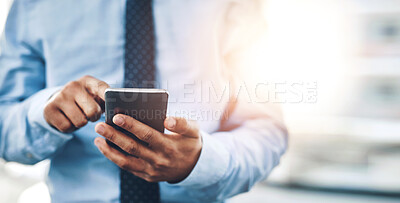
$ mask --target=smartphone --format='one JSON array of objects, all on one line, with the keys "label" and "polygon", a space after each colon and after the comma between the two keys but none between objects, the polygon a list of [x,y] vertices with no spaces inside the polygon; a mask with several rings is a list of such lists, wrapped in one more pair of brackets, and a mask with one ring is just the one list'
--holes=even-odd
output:
[{"label": "smartphone", "polygon": [[[136,139],[138,138],[129,132],[115,125],[112,120],[116,114],[124,114],[134,118],[139,121],[149,126],[162,133],[164,132],[164,121],[166,117],[168,100],[168,92],[163,89],[130,88],[108,88],[105,92],[105,113],[106,123],[112,126],[116,129],[123,132],[128,135]],[[116,147],[114,144],[108,141],[108,143],[114,147]]]}]

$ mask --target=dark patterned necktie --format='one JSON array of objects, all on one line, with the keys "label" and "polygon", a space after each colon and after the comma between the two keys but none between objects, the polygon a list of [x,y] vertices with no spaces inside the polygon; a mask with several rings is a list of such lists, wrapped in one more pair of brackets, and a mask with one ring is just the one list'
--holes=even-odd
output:
[{"label": "dark patterned necktie", "polygon": [[[126,7],[125,40],[125,62],[124,87],[154,87],[155,73],[154,57],[155,55],[155,38],[153,17],[152,10],[152,0],[127,0]],[[120,173],[121,183],[120,191],[121,189],[120,201],[123,203],[129,202],[140,203],[147,203],[160,202],[159,187],[158,183],[151,183],[139,178],[127,171],[121,169]]]},{"label": "dark patterned necktie", "polygon": [[125,26],[126,30],[125,35],[126,42],[125,43],[125,87],[145,87],[150,88],[154,87],[155,75],[155,40],[154,25],[152,7],[152,0],[127,0],[126,7],[126,19]]}]

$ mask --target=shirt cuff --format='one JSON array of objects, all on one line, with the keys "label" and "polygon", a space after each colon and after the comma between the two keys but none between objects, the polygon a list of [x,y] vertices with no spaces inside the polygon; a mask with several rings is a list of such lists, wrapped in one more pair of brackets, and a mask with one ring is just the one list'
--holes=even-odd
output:
[{"label": "shirt cuff", "polygon": [[208,186],[220,181],[225,174],[228,168],[229,163],[230,155],[228,151],[220,140],[216,139],[209,134],[201,131],[202,141],[202,148],[200,156],[194,168],[190,174],[182,181],[173,185],[177,186],[190,187],[194,187],[199,188]]},{"label": "shirt cuff", "polygon": [[71,139],[73,138],[72,134],[63,133],[54,128],[48,124],[44,117],[44,108],[49,98],[56,92],[62,88],[60,87],[52,87],[40,91],[30,98],[31,102],[28,113],[28,119],[29,125],[31,129],[32,149],[27,149],[26,157],[34,159],[43,159],[48,158],[49,155],[53,153],[61,146]]}]

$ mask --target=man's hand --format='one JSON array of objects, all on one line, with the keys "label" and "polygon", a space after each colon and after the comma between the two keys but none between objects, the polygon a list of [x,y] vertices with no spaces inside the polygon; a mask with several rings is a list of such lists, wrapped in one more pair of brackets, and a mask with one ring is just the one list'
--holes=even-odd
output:
[{"label": "man's hand", "polygon": [[175,133],[171,134],[163,134],[131,117],[121,114],[117,114],[113,119],[114,123],[119,126],[137,136],[136,137],[149,145],[143,144],[138,141],[104,123],[98,123],[95,129],[95,131],[118,146],[130,155],[125,154],[108,145],[104,139],[100,138],[95,138],[95,144],[104,155],[120,167],[147,181],[151,182],[166,181],[173,183],[181,181],[187,177],[193,169],[200,155],[202,143],[198,128],[193,122],[190,122],[183,118],[170,117],[165,120],[164,125],[167,129]]},{"label": "man's hand", "polygon": [[62,132],[69,133],[86,125],[88,121],[97,121],[100,117],[104,108],[104,92],[109,86],[108,84],[90,76],[84,76],[78,80],[70,82],[65,85],[63,89],[52,96],[49,100],[44,109],[44,118],[50,125]]}]

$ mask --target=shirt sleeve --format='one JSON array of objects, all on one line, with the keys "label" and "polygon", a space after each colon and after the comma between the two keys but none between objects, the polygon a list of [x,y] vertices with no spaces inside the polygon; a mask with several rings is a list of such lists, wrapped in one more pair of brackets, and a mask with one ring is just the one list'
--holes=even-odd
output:
[{"label": "shirt sleeve", "polygon": [[43,110],[47,100],[60,88],[46,88],[45,79],[45,62],[41,54],[40,43],[29,38],[30,34],[29,29],[29,21],[24,15],[28,10],[24,9],[24,5],[20,1],[16,0],[11,8],[8,16],[4,33],[0,40],[0,157],[8,161],[13,161],[28,164],[33,164],[45,159],[53,154],[65,143],[72,138],[72,134],[64,134],[59,132],[48,125],[43,116]]},{"label": "shirt sleeve", "polygon": [[217,132],[210,134],[202,132],[203,146],[199,159],[190,175],[184,181],[175,184],[186,188],[192,196],[205,202],[213,202],[220,201],[241,193],[249,191],[253,185],[267,177],[275,166],[279,164],[280,159],[287,147],[287,131],[282,123],[271,118],[259,116],[258,118],[249,118],[241,117],[246,120],[241,125],[233,130]]},{"label": "shirt sleeve", "polygon": [[[238,194],[249,191],[253,185],[267,177],[274,167],[278,165],[281,157],[286,150],[288,141],[288,135],[279,106],[271,103],[248,100],[245,95],[240,95],[235,93],[236,97],[227,106],[227,119],[223,121],[218,132],[210,133],[201,132],[203,143],[202,149],[199,159],[194,168],[187,178],[176,184],[185,188],[193,198],[206,202],[219,202]],[[266,26],[261,12],[262,6],[259,0],[237,0],[232,4],[225,18],[226,20],[221,30],[220,47],[221,52],[225,57],[224,61],[231,75],[238,83],[245,83],[248,88],[255,88],[254,81],[250,82],[244,78],[238,77],[248,70],[251,65],[244,59],[254,43],[262,36]]]}]

